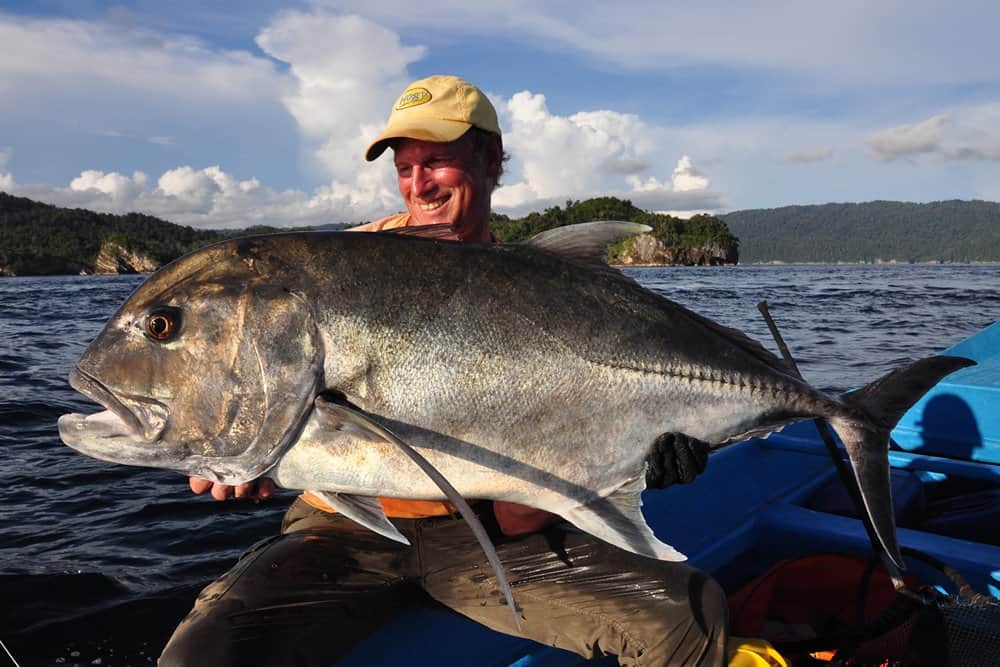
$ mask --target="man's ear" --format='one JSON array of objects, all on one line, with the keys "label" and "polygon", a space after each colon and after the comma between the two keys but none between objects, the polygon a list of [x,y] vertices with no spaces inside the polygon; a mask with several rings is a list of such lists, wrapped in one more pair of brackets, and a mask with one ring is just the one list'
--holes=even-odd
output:
[{"label": "man's ear", "polygon": [[486,166],[487,174],[493,182],[493,189],[499,186],[499,181],[503,171],[503,164],[504,156],[502,142],[502,137],[499,135],[491,135],[490,140],[487,144],[486,157]]}]

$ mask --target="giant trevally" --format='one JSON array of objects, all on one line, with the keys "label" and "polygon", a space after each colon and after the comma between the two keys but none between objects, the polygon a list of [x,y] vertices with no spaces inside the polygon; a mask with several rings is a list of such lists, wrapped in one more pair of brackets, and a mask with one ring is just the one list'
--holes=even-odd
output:
[{"label": "giant trevally", "polygon": [[827,419],[843,441],[881,545],[898,565],[901,561],[892,513],[887,457],[889,432],[903,412],[942,377],[973,362],[955,357],[931,357],[892,372],[860,390],[841,396],[826,395],[797,378],[780,359],[740,332],[715,323],[643,287],[601,261],[607,242],[648,228],[630,223],[592,223],[554,230],[518,244],[466,244],[394,234],[292,233],[229,240],[191,253],[158,271],[131,295],[81,357],[69,382],[108,409],[93,415],[65,414],[58,423],[63,441],[87,455],[119,463],[166,468],[232,485],[268,474],[281,486],[318,491],[355,520],[400,539],[372,497],[443,499],[442,487],[415,467],[410,455],[420,455],[464,497],[513,501],[558,514],[582,530],[627,550],[662,559],[684,558],[653,535],[641,513],[645,458],[659,435],[674,431],[720,446],[806,419]]}]

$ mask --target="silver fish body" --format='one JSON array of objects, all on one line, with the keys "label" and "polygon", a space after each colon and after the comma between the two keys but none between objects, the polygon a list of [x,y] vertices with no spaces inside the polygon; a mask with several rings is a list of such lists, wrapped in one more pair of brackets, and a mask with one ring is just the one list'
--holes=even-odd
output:
[{"label": "silver fish body", "polygon": [[[281,486],[327,492],[334,501],[371,513],[370,496],[440,499],[444,493],[392,442],[377,434],[384,427],[427,459],[464,497],[508,500],[558,513],[586,531],[629,550],[660,558],[683,558],[651,534],[640,512],[645,459],[658,435],[676,431],[720,446],[803,419],[828,419],[844,441],[876,530],[888,553],[898,561],[888,477],[888,431],[905,409],[943,376],[972,362],[943,356],[920,361],[845,397],[825,395],[795,377],[778,358],[744,335],[691,312],[607,267],[595,268],[592,248],[573,245],[573,230],[525,244],[472,245],[380,234],[300,233],[237,239],[198,251],[159,271],[131,296],[80,360],[70,382],[110,409],[100,417],[67,414],[59,421],[63,441],[87,454],[117,462],[168,468],[232,484],[271,474]],[[157,313],[175,316],[176,329],[162,341],[148,331]]]}]

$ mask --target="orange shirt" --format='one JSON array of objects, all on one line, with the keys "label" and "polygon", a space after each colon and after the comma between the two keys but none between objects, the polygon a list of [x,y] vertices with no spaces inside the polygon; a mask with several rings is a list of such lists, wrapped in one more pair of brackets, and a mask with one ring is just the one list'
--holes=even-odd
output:
[{"label": "orange shirt", "polygon": [[[452,503],[444,501],[413,500],[390,498],[378,498],[387,517],[412,519],[455,514],[457,510]],[[356,231],[373,232],[409,226],[410,220],[409,212],[394,215],[358,226],[350,228],[345,231]],[[332,513],[336,511],[314,495],[306,491],[301,496],[306,503],[315,508]]]},{"label": "orange shirt", "polygon": [[409,226],[411,217],[409,212],[405,212],[397,214],[361,225],[346,229],[345,231],[356,231],[373,232]]}]

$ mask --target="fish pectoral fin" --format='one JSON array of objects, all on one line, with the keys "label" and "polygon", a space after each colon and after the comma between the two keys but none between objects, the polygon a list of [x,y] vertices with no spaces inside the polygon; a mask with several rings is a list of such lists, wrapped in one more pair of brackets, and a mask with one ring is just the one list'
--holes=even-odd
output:
[{"label": "fish pectoral fin", "polygon": [[330,401],[320,395],[315,401],[315,406],[321,417],[342,430],[349,427],[357,428],[371,436],[380,438],[399,447],[441,490],[449,501],[453,504],[473,531],[497,577],[498,583],[514,616],[515,626],[520,629],[519,609],[514,601],[513,594],[496,550],[479,518],[465,500],[448,480],[422,455],[388,429],[379,424],[366,414],[354,408]]},{"label": "fish pectoral fin", "polygon": [[390,522],[377,498],[369,496],[362,496],[330,492],[310,490],[309,492],[320,499],[338,512],[378,534],[406,545],[410,545],[410,541]]},{"label": "fish pectoral fin", "polygon": [[637,554],[668,561],[685,561],[686,556],[658,539],[646,522],[641,510],[642,505],[641,494],[645,487],[644,477],[638,477],[621,486],[609,496],[560,512],[561,516],[583,531],[618,547]]},{"label": "fish pectoral fin", "polygon": [[315,402],[316,413],[322,426],[326,429],[333,430],[357,439],[369,442],[383,442],[387,439],[368,426],[370,419],[361,420],[351,415],[361,414],[347,406],[332,402],[320,396]]}]

